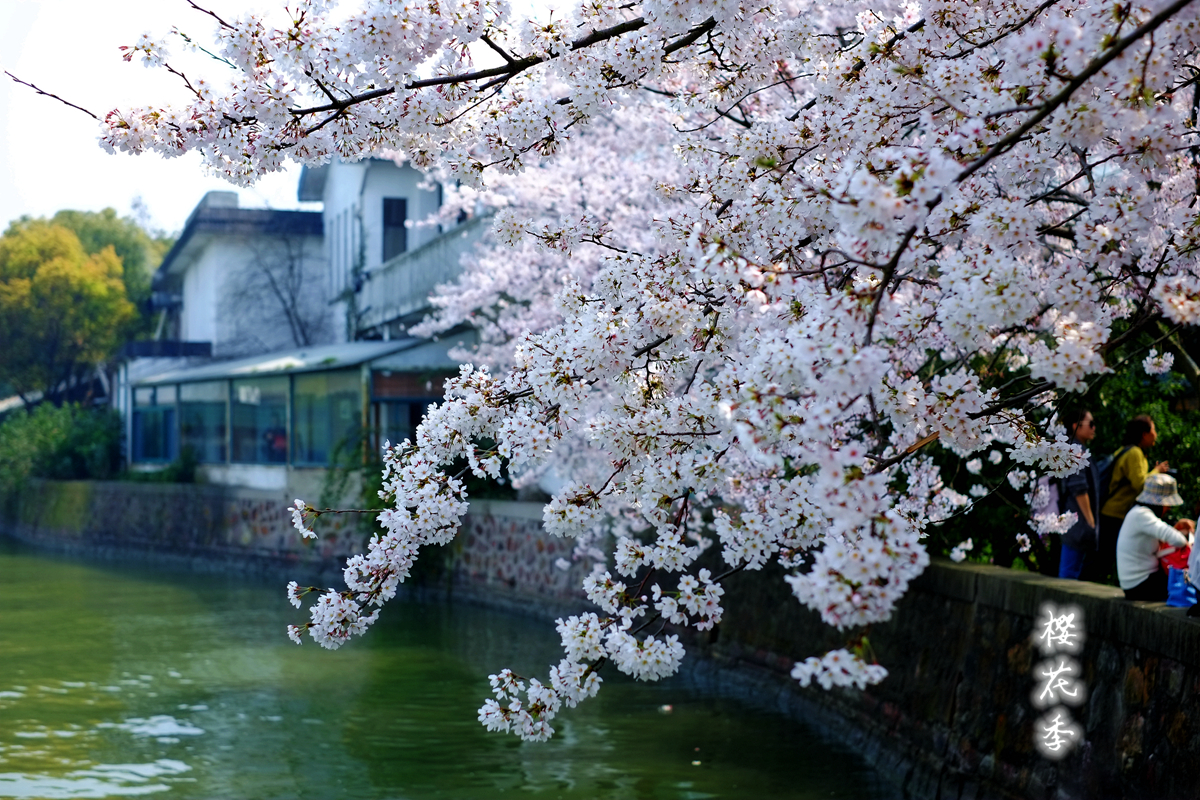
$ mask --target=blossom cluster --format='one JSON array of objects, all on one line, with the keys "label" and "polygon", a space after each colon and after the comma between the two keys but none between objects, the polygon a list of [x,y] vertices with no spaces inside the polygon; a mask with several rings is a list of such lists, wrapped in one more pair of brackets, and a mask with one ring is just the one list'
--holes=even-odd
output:
[{"label": "blossom cluster", "polygon": [[950,552],[949,557],[952,561],[961,562],[966,558],[967,553],[974,548],[973,539],[969,538],[954,547]]},{"label": "blossom cluster", "polygon": [[811,657],[795,665],[790,675],[806,688],[815,679],[822,688],[843,687],[852,686],[862,689],[869,685],[880,683],[887,675],[887,670],[878,664],[868,664],[856,655],[843,649],[829,651],[820,659]]},{"label": "blossom cluster", "polygon": [[1174,355],[1171,353],[1165,353],[1160,356],[1156,349],[1151,349],[1149,353],[1142,362],[1143,369],[1149,375],[1159,375],[1167,373],[1171,370],[1174,362]]},{"label": "blossom cluster", "polygon": [[[520,479],[555,488],[543,516],[548,533],[576,538],[578,554],[597,563],[584,588],[601,613],[562,622],[565,658],[543,683],[498,673],[495,696],[479,713],[484,725],[535,740],[551,736],[553,715],[595,692],[604,662],[645,680],[672,674],[683,655],[674,629],[720,623],[726,573],[761,578],[768,564],[782,565],[795,598],[841,630],[882,622],[927,563],[926,528],[968,509],[970,498],[949,490],[925,448],[935,444],[964,459],[971,474],[1008,459],[1013,488],[1080,469],[1086,454],[1046,422],[1041,409],[1103,375],[1115,326],[1163,318],[1178,326],[1200,322],[1200,226],[1196,226],[1192,55],[1200,44],[1198,5],[1185,0],[1143,0],[1115,5],[1083,0],[936,0],[824,2],[820,0],[577,2],[521,20],[500,0],[362,0],[358,3],[295,2],[279,21],[253,14],[220,23],[216,52],[233,67],[231,84],[218,87],[190,78],[186,104],[115,110],[105,119],[101,140],[112,149],[173,155],[193,149],[234,182],[247,182],[293,159],[312,164],[384,153],[405,158],[448,186],[445,214],[494,210],[495,236],[468,260],[463,279],[440,290],[423,335],[465,323],[479,326],[484,341],[410,440],[386,449],[381,532],[346,568],[346,589],[321,593],[306,630],[329,648],[364,631],[409,573],[421,547],[452,540],[469,501],[461,478],[446,471],[461,459],[475,476],[496,476],[507,458]],[[856,687],[883,679],[884,669],[838,650],[797,664],[797,680]],[[148,39],[129,52],[167,68],[171,52]],[[724,572],[715,577],[697,562],[708,543],[719,546]],[[613,525],[612,553],[599,553],[603,527]],[[1067,519],[1043,519],[1038,533],[1060,529]],[[297,500],[294,523],[304,531],[307,511]]]},{"label": "blossom cluster", "polygon": [[293,505],[286,509],[292,513],[292,525],[299,532],[303,538],[317,538],[308,521],[309,515],[317,516],[315,510],[299,499],[295,499]]}]

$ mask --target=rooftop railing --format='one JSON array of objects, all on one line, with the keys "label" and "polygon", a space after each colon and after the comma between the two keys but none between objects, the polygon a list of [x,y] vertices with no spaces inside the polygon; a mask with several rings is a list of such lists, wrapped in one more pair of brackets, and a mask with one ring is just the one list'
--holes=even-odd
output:
[{"label": "rooftop railing", "polygon": [[474,218],[440,235],[433,240],[417,248],[394,257],[368,273],[360,291],[359,307],[364,309],[361,326],[368,329],[399,320],[403,322],[413,321],[430,308],[429,299],[437,285],[449,282],[461,273],[460,257],[479,240],[489,224],[489,216]]}]

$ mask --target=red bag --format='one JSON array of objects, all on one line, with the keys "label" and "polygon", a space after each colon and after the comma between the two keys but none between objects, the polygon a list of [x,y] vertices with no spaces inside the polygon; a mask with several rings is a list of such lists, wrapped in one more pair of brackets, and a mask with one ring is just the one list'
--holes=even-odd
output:
[{"label": "red bag", "polygon": [[1162,564],[1165,570],[1173,567],[1182,571],[1187,569],[1188,561],[1191,550],[1191,548],[1186,546],[1181,549],[1173,547],[1167,547],[1160,549],[1157,553]]}]

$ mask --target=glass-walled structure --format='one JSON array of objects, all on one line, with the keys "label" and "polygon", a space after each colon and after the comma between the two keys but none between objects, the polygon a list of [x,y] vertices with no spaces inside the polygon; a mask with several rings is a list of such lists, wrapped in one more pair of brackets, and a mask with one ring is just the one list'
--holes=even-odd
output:
[{"label": "glass-walled structure", "polygon": [[222,469],[207,470],[209,478],[218,481],[259,480],[269,473],[244,467],[324,467],[362,463],[376,457],[383,442],[410,439],[429,405],[440,400],[445,378],[457,371],[444,352],[454,344],[411,340],[354,342],[259,356],[234,362],[218,362],[161,372],[129,380],[127,429],[130,462],[150,466],[175,461],[186,451],[201,465]]},{"label": "glass-walled structure", "polygon": [[370,443],[377,453],[386,441],[394,444],[415,438],[415,431],[429,406],[440,401],[445,379],[454,373],[447,371],[434,371],[419,373],[410,373],[385,370],[379,370],[372,373],[371,388],[371,410]]},{"label": "glass-walled structure", "polygon": [[288,464],[289,427],[288,422],[289,384],[292,379],[286,375],[269,377],[232,380],[231,385],[231,459],[232,463],[257,464]]},{"label": "glass-walled structure", "polygon": [[294,378],[294,430],[293,463],[300,465],[326,465],[345,458],[351,453],[362,448],[362,426],[361,377],[357,370],[299,375]]},{"label": "glass-walled structure", "polygon": [[310,466],[329,466],[337,455],[361,451],[363,442],[362,372],[358,369],[329,372],[202,381],[135,388],[131,455],[134,462],[147,463],[168,462],[179,457],[183,447],[189,447],[198,464],[264,464]]},{"label": "glass-walled structure", "polygon": [[181,384],[179,389],[181,445],[190,448],[198,463],[226,463],[228,450],[227,422],[228,384],[224,381],[204,381]]}]

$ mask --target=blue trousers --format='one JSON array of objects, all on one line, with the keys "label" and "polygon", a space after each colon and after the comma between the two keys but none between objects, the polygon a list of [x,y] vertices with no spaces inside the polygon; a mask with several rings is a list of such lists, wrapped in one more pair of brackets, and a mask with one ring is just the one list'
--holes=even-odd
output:
[{"label": "blue trousers", "polygon": [[1075,548],[1064,543],[1061,550],[1059,577],[1078,580],[1082,572],[1087,551]]}]

